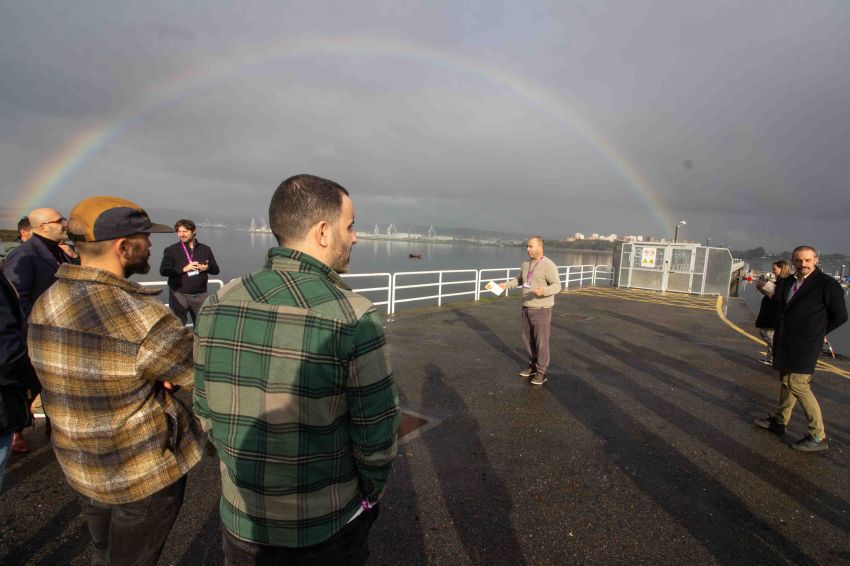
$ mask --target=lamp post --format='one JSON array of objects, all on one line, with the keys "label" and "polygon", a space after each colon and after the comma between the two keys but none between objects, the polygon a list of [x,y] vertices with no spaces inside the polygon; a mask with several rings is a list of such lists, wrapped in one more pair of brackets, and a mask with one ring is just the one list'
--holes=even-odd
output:
[{"label": "lamp post", "polygon": [[678,233],[679,227],[687,224],[686,220],[681,220],[676,224],[674,232],[674,238],[673,243],[677,243]]}]

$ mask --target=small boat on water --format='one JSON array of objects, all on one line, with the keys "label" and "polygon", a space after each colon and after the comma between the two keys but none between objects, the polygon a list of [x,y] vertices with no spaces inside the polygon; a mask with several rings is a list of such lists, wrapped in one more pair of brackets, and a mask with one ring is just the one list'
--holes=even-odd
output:
[{"label": "small boat on water", "polygon": [[421,253],[409,253],[409,258],[412,259],[422,259],[422,257]]}]

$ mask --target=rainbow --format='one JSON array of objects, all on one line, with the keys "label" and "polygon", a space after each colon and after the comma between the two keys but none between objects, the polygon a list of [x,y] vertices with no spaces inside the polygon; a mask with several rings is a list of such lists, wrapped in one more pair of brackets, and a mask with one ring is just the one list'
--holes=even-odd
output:
[{"label": "rainbow", "polygon": [[662,233],[670,233],[677,220],[647,177],[624,154],[570,104],[563,95],[554,94],[541,85],[515,72],[462,57],[456,54],[400,40],[353,37],[335,37],[306,40],[292,40],[249,46],[172,77],[150,92],[143,104],[133,107],[103,125],[88,128],[74,136],[52,156],[40,164],[19,193],[15,207],[21,214],[47,202],[52,194],[88,160],[119,133],[147,114],[166,104],[214,82],[225,79],[242,70],[275,61],[321,55],[347,56],[362,55],[407,59],[478,76],[508,89],[582,139],[618,174],[641,202]]}]

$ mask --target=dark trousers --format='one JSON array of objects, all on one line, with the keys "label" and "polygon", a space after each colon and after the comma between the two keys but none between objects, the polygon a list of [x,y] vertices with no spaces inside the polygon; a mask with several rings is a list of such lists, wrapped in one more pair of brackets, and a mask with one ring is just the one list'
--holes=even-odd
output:
[{"label": "dark trousers", "polygon": [[538,372],[546,373],[550,360],[549,345],[552,308],[532,308],[522,307],[522,325],[523,339],[529,358],[529,364],[536,367]]},{"label": "dark trousers", "polygon": [[377,505],[370,510],[364,512],[327,540],[311,547],[279,547],[244,541],[236,537],[223,527],[223,547],[225,558],[225,566],[357,566],[365,564],[369,555],[368,544],[368,533],[380,510]]},{"label": "dark trousers", "polygon": [[80,495],[80,502],[95,547],[92,558],[91,566],[139,566],[156,565],[165,543],[182,505],[186,486],[186,476],[183,476],[179,481],[140,501],[118,505],[111,505]]},{"label": "dark trousers", "polygon": [[181,293],[173,290],[169,290],[169,306],[172,311],[181,321],[185,325],[188,319],[187,315],[191,313],[192,323],[194,324],[203,303],[208,296],[207,292],[192,294]]}]

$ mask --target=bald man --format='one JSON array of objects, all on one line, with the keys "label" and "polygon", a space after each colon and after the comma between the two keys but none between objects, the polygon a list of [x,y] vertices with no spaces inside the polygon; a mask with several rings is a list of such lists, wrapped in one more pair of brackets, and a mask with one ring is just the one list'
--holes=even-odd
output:
[{"label": "bald man", "polygon": [[[48,289],[57,279],[55,275],[60,265],[69,262],[70,258],[58,245],[67,238],[66,220],[62,214],[51,208],[37,208],[28,214],[32,236],[10,252],[3,265],[3,273],[16,289],[19,295],[20,306],[26,320],[29,316],[38,297]],[[12,453],[23,453],[28,451],[29,447],[20,430],[13,434]]]},{"label": "bald man", "polygon": [[527,251],[529,259],[522,264],[518,276],[498,285],[505,290],[522,286],[523,294],[522,322],[523,340],[529,359],[529,367],[519,372],[522,377],[531,378],[529,383],[533,385],[543,385],[547,380],[546,373],[550,362],[549,341],[554,295],[561,292],[561,283],[556,265],[544,255],[544,242],[541,236],[532,236],[527,243]]},{"label": "bald man", "polygon": [[32,230],[32,237],[10,252],[3,266],[3,272],[19,293],[21,306],[26,316],[28,317],[37,298],[56,281],[55,273],[62,263],[66,263],[71,260],[59,246],[67,237],[66,220],[62,214],[51,208],[36,208],[28,216]]}]

